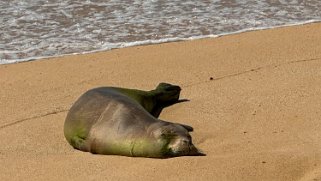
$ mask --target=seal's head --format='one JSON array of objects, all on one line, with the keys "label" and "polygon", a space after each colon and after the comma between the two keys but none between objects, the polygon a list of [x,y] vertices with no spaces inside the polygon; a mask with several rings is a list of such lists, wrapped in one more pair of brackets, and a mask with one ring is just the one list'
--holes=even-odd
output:
[{"label": "seal's head", "polygon": [[167,156],[204,156],[205,154],[203,153],[194,146],[192,142],[192,139],[188,131],[183,125],[173,123],[163,126],[156,131],[156,137],[159,138],[165,142],[164,146],[162,150],[164,155]]}]

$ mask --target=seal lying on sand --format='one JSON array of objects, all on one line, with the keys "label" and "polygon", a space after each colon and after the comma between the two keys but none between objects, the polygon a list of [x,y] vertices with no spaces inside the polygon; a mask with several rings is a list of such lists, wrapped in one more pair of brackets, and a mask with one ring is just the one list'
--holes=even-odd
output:
[{"label": "seal lying on sand", "polygon": [[179,102],[180,87],[165,83],[160,83],[155,90],[149,91],[145,91],[113,87],[103,87],[90,90],[83,94],[74,104],[71,108],[67,116],[64,127],[64,133],[67,140],[73,147],[80,150],[99,154],[116,155],[147,157],[162,158],[189,155],[204,155],[192,143],[191,137],[188,132],[193,131],[192,127],[181,124],[168,122],[157,119],[162,109],[168,106]]}]

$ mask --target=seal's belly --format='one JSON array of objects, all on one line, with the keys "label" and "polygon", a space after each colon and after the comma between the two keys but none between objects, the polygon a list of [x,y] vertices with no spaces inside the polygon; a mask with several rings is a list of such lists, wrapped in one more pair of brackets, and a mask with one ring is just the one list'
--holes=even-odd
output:
[{"label": "seal's belly", "polygon": [[108,155],[119,155],[137,157],[142,157],[140,156],[149,157],[157,157],[156,155],[162,156],[160,151],[163,144],[159,143],[154,140],[150,139],[134,138],[129,139],[119,138],[110,139],[106,138],[104,139],[99,139],[101,140],[96,139],[89,142],[91,142],[90,148],[90,152]]}]

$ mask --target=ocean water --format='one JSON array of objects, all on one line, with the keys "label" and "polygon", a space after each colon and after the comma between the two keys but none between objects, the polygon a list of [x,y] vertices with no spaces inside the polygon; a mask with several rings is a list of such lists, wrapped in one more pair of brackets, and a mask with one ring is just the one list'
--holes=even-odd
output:
[{"label": "ocean water", "polygon": [[137,45],[211,37],[245,31],[321,21],[321,0],[199,0],[195,1],[191,0],[0,0],[0,64],[4,64],[36,59],[46,57],[83,53]]}]

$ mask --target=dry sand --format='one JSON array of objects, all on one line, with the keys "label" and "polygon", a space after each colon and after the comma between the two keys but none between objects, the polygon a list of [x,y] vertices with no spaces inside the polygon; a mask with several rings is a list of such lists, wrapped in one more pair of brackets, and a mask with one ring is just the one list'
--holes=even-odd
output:
[{"label": "dry sand", "polygon": [[[0,180],[220,180],[321,180],[321,23],[245,33],[216,38],[127,48],[91,54],[71,56],[0,66]],[[65,141],[63,134],[63,124],[68,110],[74,101],[85,91],[94,87],[107,85],[152,90],[159,82],[167,82],[180,85],[182,89],[181,97],[191,100],[165,109],[161,115],[162,119],[189,124],[194,127],[193,138],[195,145],[207,153],[206,157],[182,157],[167,159],[136,158],[117,156],[95,155],[75,150]]]}]

